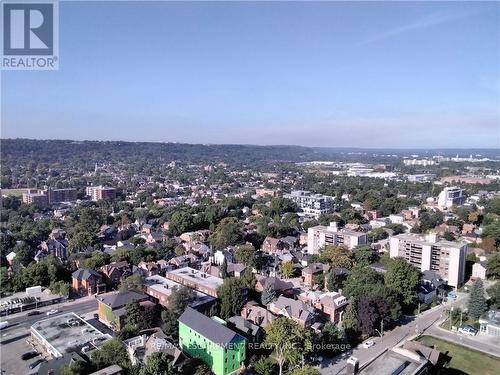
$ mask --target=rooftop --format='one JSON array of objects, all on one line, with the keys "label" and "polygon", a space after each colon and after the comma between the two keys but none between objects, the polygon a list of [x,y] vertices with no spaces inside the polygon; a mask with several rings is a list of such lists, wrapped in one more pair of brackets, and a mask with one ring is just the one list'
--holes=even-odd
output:
[{"label": "rooftop", "polygon": [[216,290],[223,283],[223,279],[194,269],[190,267],[184,267],[178,269],[167,272],[167,277],[170,275],[174,275],[181,278],[186,280],[188,282],[195,283],[199,285],[202,285],[210,289]]},{"label": "rooftop", "polygon": [[73,278],[79,280],[86,280],[90,278],[92,276],[94,276],[100,279],[101,278],[100,274],[90,269],[86,268],[82,268],[73,272],[72,275]]},{"label": "rooftop", "polygon": [[37,337],[43,340],[46,344],[52,348],[52,352],[58,357],[66,353],[77,352],[86,347],[90,350],[99,346],[104,342],[111,338],[111,336],[103,333],[82,319],[76,313],[71,312],[65,314],[59,315],[38,321],[31,326],[31,332]]},{"label": "rooftop", "polygon": [[227,345],[232,342],[244,340],[244,338],[222,324],[215,320],[210,318],[191,308],[187,307],[183,314],[179,317],[179,321],[206,338],[213,343],[220,345]]},{"label": "rooftop", "polygon": [[[182,285],[172,280],[166,278],[159,275],[153,275],[145,279],[145,284],[147,288],[157,292],[167,297],[171,295],[174,287],[181,288]],[[201,305],[214,300],[215,298],[204,293],[196,291],[197,299],[189,305],[193,307]]]},{"label": "rooftop", "polygon": [[111,307],[112,309],[122,307],[128,303],[132,301],[141,301],[146,299],[149,297],[145,294],[134,290],[129,290],[125,292],[112,292],[101,295],[95,298],[99,301]]},{"label": "rooftop", "polygon": [[6,310],[10,310],[19,308],[23,307],[24,310],[28,306],[33,305],[34,309],[38,303],[41,305],[46,302],[53,300],[58,300],[64,298],[60,295],[56,294],[52,294],[48,288],[43,288],[43,291],[41,287],[35,291],[36,288],[27,288],[31,290],[29,293],[23,292],[14,293],[10,296],[6,297],[0,299],[0,312]]},{"label": "rooftop", "polygon": [[439,238],[434,242],[429,241],[429,239],[425,236],[413,233],[406,233],[402,234],[396,235],[391,238],[395,238],[406,241],[410,241],[414,243],[419,243],[419,244],[432,246],[433,245],[439,244],[439,245],[451,248],[461,248],[464,244],[464,243],[448,241]]},{"label": "rooftop", "polygon": [[390,350],[388,350],[380,356],[375,359],[366,367],[360,370],[358,374],[363,375],[371,375],[390,374],[407,375],[414,374],[419,367],[422,366],[423,362],[413,359]]},{"label": "rooftop", "polygon": [[500,310],[495,310],[493,309],[488,311],[480,317],[479,321],[484,324],[485,323],[499,327],[500,327]]}]

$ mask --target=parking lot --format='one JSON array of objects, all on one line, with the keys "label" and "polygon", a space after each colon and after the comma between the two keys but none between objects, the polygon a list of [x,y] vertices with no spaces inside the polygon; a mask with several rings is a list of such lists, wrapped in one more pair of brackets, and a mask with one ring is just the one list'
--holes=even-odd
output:
[{"label": "parking lot", "polygon": [[30,341],[30,332],[28,328],[24,327],[15,327],[11,329],[1,331],[1,338],[0,342],[1,348],[1,366],[2,374],[7,375],[14,375],[35,373],[35,370],[28,369],[30,364],[43,357],[44,356],[39,356],[26,360],[21,360],[21,355],[34,350],[32,346],[28,343]]}]

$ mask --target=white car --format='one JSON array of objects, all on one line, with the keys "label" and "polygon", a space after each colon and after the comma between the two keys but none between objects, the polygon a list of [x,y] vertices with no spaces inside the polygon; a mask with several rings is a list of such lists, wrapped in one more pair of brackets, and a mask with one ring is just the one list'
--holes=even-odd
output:
[{"label": "white car", "polygon": [[467,325],[460,327],[458,330],[458,332],[464,334],[472,336],[475,336],[477,333],[477,329],[469,325]]},{"label": "white car", "polygon": [[46,312],[47,317],[48,316],[55,314],[59,312],[57,309],[52,309]]},{"label": "white car", "polygon": [[367,340],[362,343],[362,347],[367,349],[368,348],[369,348],[375,345],[375,342],[371,340]]}]

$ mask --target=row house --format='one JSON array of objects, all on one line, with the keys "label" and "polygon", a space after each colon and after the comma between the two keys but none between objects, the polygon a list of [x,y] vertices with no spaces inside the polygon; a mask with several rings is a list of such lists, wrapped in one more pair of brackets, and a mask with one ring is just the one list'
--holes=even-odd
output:
[{"label": "row house", "polygon": [[288,252],[294,249],[297,241],[296,237],[288,236],[280,239],[267,236],[264,240],[262,246],[263,251],[269,254],[280,254],[284,252]]},{"label": "row house", "polygon": [[275,277],[267,277],[260,275],[256,275],[256,284],[255,289],[259,292],[263,292],[267,287],[271,286],[272,290],[277,294],[282,295],[293,296],[293,283],[284,281],[279,278]]},{"label": "row house", "polygon": [[321,275],[329,271],[330,267],[331,266],[320,263],[313,263],[302,269],[302,281],[305,285],[309,287],[313,287],[315,284],[314,277],[317,275]]},{"label": "row house", "polygon": [[315,309],[311,306],[307,304],[302,301],[280,296],[277,300],[269,304],[268,308],[272,313],[286,317],[293,320],[303,328],[307,328],[314,324],[316,320],[317,315]]},{"label": "row house", "polygon": [[270,323],[278,317],[266,308],[261,306],[255,301],[248,301],[244,306],[240,314],[246,320],[250,321],[254,324],[264,328]]},{"label": "row house", "polygon": [[105,281],[110,288],[114,288],[120,284],[124,279],[132,275],[132,268],[130,264],[125,261],[121,261],[119,262],[115,262],[102,266],[100,269]]},{"label": "row house", "polygon": [[105,290],[105,284],[102,283],[102,278],[101,274],[90,269],[83,268],[75,271],[72,275],[72,288],[73,292],[81,296],[88,296],[93,295]]},{"label": "row house", "polygon": [[314,307],[322,315],[332,322],[337,324],[341,322],[343,313],[347,307],[348,299],[339,292],[304,292],[299,295],[298,299]]}]

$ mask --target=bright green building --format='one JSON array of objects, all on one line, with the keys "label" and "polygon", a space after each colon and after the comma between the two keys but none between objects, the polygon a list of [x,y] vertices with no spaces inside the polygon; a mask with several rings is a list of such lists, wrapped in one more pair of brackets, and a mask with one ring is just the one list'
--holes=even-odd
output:
[{"label": "bright green building", "polygon": [[228,328],[218,320],[212,319],[189,307],[188,306],[179,319],[179,337],[180,345],[183,351],[193,357],[199,358],[205,362],[216,375],[224,375],[236,373],[243,368],[246,352],[246,339]]}]

